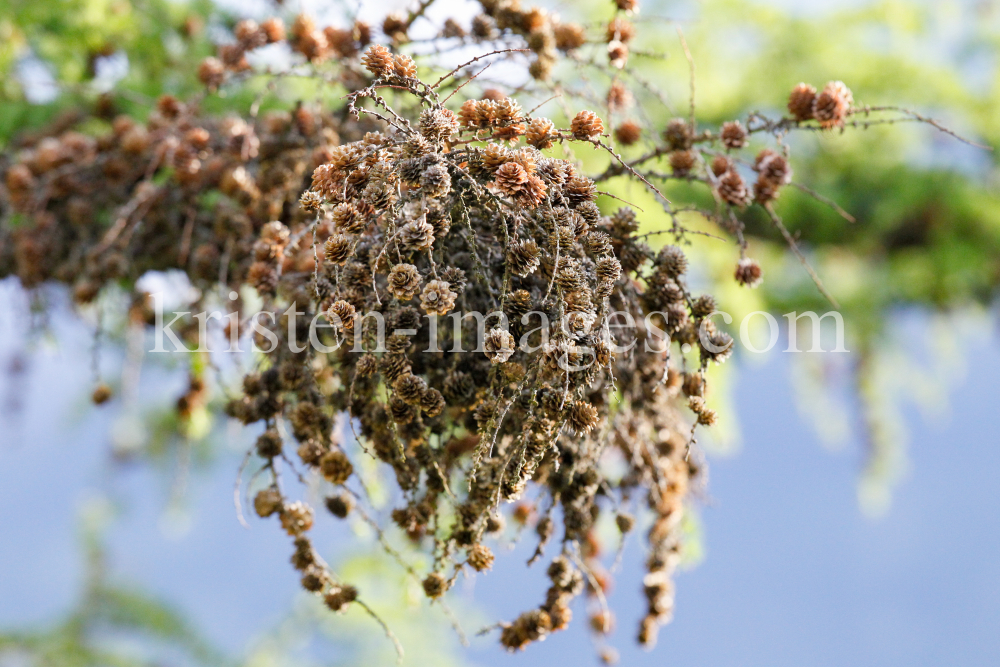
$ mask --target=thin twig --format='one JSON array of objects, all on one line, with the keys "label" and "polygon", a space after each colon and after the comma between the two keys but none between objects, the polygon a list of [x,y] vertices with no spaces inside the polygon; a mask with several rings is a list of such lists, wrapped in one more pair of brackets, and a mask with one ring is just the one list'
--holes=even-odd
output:
[{"label": "thin twig", "polygon": [[491,67],[493,63],[488,63],[485,67],[458,86],[448,95],[441,101],[442,105],[446,103],[457,93],[464,87],[473,81]]},{"label": "thin twig", "polygon": [[240,493],[242,482],[242,475],[245,469],[248,464],[252,454],[252,450],[248,450],[245,455],[239,468],[236,480],[234,486],[233,499],[239,523],[246,529],[251,529],[245,518],[242,509],[242,503],[240,497]]},{"label": "thin twig", "polygon": [[402,664],[405,653],[403,648],[400,642],[396,636],[381,617],[377,614],[361,599],[357,599],[353,602],[357,604],[382,627],[383,631],[393,644],[397,654],[397,664]]},{"label": "thin twig", "polygon": [[695,103],[696,83],[695,64],[693,58],[683,34],[681,27],[676,28],[683,50],[689,66],[690,76],[690,89],[689,112],[690,116],[689,123],[691,132],[694,133],[696,126],[696,107]]},{"label": "thin twig", "polygon": [[949,135],[958,140],[971,146],[985,150],[993,151],[993,147],[971,141],[932,118],[923,115],[917,112],[902,107],[882,105],[884,106],[866,106],[852,109],[850,113],[865,113],[881,111],[894,111],[905,114],[920,122],[926,123],[944,133]]},{"label": "thin twig", "polygon": [[832,200],[818,193],[806,186],[793,181],[789,184],[820,202],[830,207],[842,217],[850,223],[856,223],[857,219]]},{"label": "thin twig", "polygon": [[763,206],[768,213],[773,223],[779,230],[782,234],[790,248],[800,261],[821,293],[830,301],[834,308],[839,309],[840,307],[837,301],[826,289],[818,275],[808,262],[808,261],[798,246],[794,238],[785,226],[770,204],[767,204]]},{"label": "thin twig", "polygon": [[430,86],[431,91],[435,89],[444,81],[462,69],[484,58],[494,55],[513,52],[527,52],[529,49],[512,48],[510,49],[496,50],[476,57],[460,65],[444,75],[441,76],[435,83]]}]

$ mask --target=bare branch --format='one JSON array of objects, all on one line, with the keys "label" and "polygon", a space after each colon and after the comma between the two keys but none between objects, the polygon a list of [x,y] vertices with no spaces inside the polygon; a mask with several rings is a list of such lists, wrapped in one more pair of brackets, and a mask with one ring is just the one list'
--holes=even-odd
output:
[{"label": "bare branch", "polygon": [[839,303],[826,289],[818,275],[808,262],[798,246],[794,238],[785,226],[770,204],[765,204],[764,208],[768,213],[773,223],[780,231],[792,251],[796,255],[819,290],[828,301],[836,308],[840,308]]}]

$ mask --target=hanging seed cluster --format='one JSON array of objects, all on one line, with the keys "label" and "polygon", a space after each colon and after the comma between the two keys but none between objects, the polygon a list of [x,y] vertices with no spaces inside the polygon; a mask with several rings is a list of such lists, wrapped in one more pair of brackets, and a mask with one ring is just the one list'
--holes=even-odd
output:
[{"label": "hanging seed cluster", "polygon": [[[250,329],[240,290],[253,287],[274,319],[252,335],[266,352],[225,409],[231,417],[263,431],[252,448],[267,481],[251,502],[258,517],[272,517],[293,540],[292,561],[303,586],[336,612],[364,602],[363,593],[338,577],[313,548],[310,536],[317,510],[281,488],[282,465],[308,470],[328,488],[323,510],[371,523],[392,555],[357,479],[358,456],[374,456],[399,489],[389,520],[433,558],[426,572],[402,563],[432,601],[442,599],[461,573],[490,570],[496,542],[511,522],[538,542],[532,562],[550,556],[538,606],[499,626],[502,646],[515,651],[569,626],[577,597],[589,599],[591,631],[602,637],[612,629],[613,615],[602,602],[611,577],[602,567],[597,527],[606,520],[624,535],[644,520],[646,613],[635,634],[648,647],[674,610],[673,574],[682,556],[685,503],[702,475],[694,432],[718,420],[706,403],[706,368],[729,357],[733,339],[713,325],[714,298],[690,292],[682,212],[700,215],[732,233],[740,250],[733,278],[751,288],[762,282],[761,266],[745,255],[742,212],[751,205],[763,207],[794,246],[772,206],[793,177],[786,141],[743,158],[755,134],[783,138],[790,130],[846,128],[857,110],[845,84],[796,85],[788,101],[789,117],[773,120],[755,114],[711,130],[677,117],[654,133],[626,114],[638,104],[627,66],[636,0],[617,0],[611,20],[590,32],[540,8],[503,0],[484,0],[470,27],[447,18],[436,41],[444,45],[479,44],[482,54],[525,68],[524,93],[548,97],[547,80],[565,56],[611,75],[602,111],[581,109],[558,122],[527,110],[467,68],[421,77],[429,57],[402,53],[419,12],[388,15],[377,29],[362,22],[320,28],[309,16],[238,22],[231,41],[201,63],[196,74],[210,92],[238,86],[256,75],[246,55],[269,44],[286,43],[320,82],[334,81],[348,92],[334,109],[299,103],[289,110],[219,117],[203,113],[197,102],[162,96],[144,123],[113,113],[113,99],[102,99],[94,115],[108,130],[97,136],[76,130],[77,119],[60,120],[1,162],[0,277],[15,274],[28,289],[52,280],[71,285],[76,303],[90,303],[108,283],[129,286],[149,270],[181,269],[206,294],[234,291],[235,336]],[[676,245],[651,248],[632,207],[596,205],[602,182],[628,177],[653,190],[670,218]],[[674,180],[709,189],[716,208],[673,205],[654,184]],[[571,146],[609,155],[605,171],[591,174],[553,152]],[[182,418],[207,402],[208,385],[195,375],[177,406]],[[152,319],[148,295],[135,293],[129,319],[141,326]],[[646,141],[649,151],[626,161],[617,150]],[[328,325],[317,335],[326,348],[307,344],[317,316]],[[113,399],[110,386],[100,383],[92,396],[97,405]],[[180,324],[187,341],[199,331],[190,317]],[[567,100],[594,99],[583,91],[563,90]],[[349,416],[347,429],[334,429],[337,415]]]},{"label": "hanging seed cluster", "polygon": [[[671,575],[678,561],[684,496],[698,468],[688,460],[689,428],[676,411],[680,375],[669,365],[666,339],[697,346],[703,322],[723,352],[703,351],[703,364],[693,372],[700,396],[703,366],[728,356],[732,342],[704,320],[715,309],[711,297],[694,297],[685,288],[686,256],[677,246],[654,253],[636,235],[639,221],[627,206],[605,217],[595,204],[596,184],[569,161],[548,157],[532,146],[513,143],[530,128],[540,128],[533,141],[594,140],[602,131],[600,117],[584,110],[561,132],[546,118],[528,118],[514,99],[466,101],[457,114],[442,106],[428,104],[411,124],[334,147],[328,161],[316,168],[300,204],[314,213],[319,260],[311,272],[278,275],[291,232],[278,222],[263,226],[248,277],[260,293],[296,302],[302,315],[276,332],[306,328],[316,312],[325,315],[336,334],[358,342],[317,359],[279,344],[268,371],[248,378],[245,396],[230,404],[230,413],[245,422],[289,420],[299,460],[335,486],[349,482],[354,466],[331,435],[332,415],[345,412],[357,420],[359,434],[375,456],[391,468],[405,501],[391,519],[414,540],[434,543],[435,565],[421,581],[428,598],[442,597],[465,565],[476,571],[489,569],[494,557],[486,541],[499,530],[498,508],[529,498],[544,516],[536,523],[540,546],[554,539],[565,549],[591,541],[602,511],[616,513],[616,499],[636,498],[657,517],[649,536],[647,591],[651,607],[640,636],[649,645],[673,609]],[[583,591],[583,565],[559,555],[545,604],[505,626],[500,639],[507,648],[519,648],[569,624],[571,600]],[[376,85],[389,80],[419,96],[426,84],[399,74],[398,58],[376,44],[362,58]],[[313,520],[301,506],[265,502],[266,513],[278,513],[288,533],[301,537]],[[613,337],[606,321],[616,311],[642,323],[622,341]],[[336,390],[324,390],[304,368],[318,363],[337,370]],[[431,328],[431,317],[483,313],[481,340],[474,325],[456,328],[451,317]],[[608,480],[601,465],[610,454],[629,464],[621,479]],[[257,451],[272,458],[284,452],[272,426]],[[337,517],[350,513],[342,493],[328,502]],[[700,423],[711,423],[715,415],[702,404],[691,402]],[[644,329],[646,313],[662,311],[657,332]],[[379,320],[362,315],[379,312],[389,334],[381,346]],[[278,498],[275,487],[258,497]]]}]

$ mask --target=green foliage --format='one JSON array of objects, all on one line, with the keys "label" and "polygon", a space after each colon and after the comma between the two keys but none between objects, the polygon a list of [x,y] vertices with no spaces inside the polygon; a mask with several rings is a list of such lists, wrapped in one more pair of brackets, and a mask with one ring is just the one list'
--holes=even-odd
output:
[{"label": "green foliage", "polygon": [[[944,308],[991,301],[1000,282],[1000,190],[996,186],[997,157],[994,152],[970,147],[924,126],[898,124],[861,130],[848,127],[843,136],[790,136],[796,180],[838,203],[858,219],[853,225],[808,195],[789,189],[776,206],[788,226],[811,248],[826,283],[842,303],[845,318],[877,332],[887,309],[905,302]],[[745,0],[716,0],[700,4],[699,20],[683,27],[696,63],[698,118],[717,122],[745,116],[750,111],[781,112],[791,87],[802,80],[821,87],[828,79],[844,80],[852,89],[857,104],[893,104],[935,116],[974,141],[1000,146],[998,71],[983,60],[997,55],[997,16],[968,16],[983,10],[952,3],[910,3],[891,0],[815,16],[794,15]],[[676,43],[666,63],[645,66],[654,80],[675,82],[668,96],[676,102],[675,114],[686,115],[685,58]],[[775,311],[822,307],[823,301],[813,288],[788,290],[786,280],[765,280],[763,290]],[[785,245],[764,215],[754,211],[747,231],[761,243]],[[651,132],[664,127],[667,113],[651,118]]]},{"label": "green foliage", "polygon": [[[204,31],[210,16],[220,14],[208,0],[173,2],[169,0],[11,0],[0,17],[0,146],[14,133],[45,124],[61,112],[92,104],[100,90],[93,85],[98,59],[122,52],[128,56],[128,74],[118,86],[122,110],[135,110],[136,105],[145,106],[162,92],[189,93],[199,88],[194,74],[197,62],[213,50]],[[54,103],[40,107],[26,100],[17,65],[29,56],[40,60],[54,77],[62,94]]]}]

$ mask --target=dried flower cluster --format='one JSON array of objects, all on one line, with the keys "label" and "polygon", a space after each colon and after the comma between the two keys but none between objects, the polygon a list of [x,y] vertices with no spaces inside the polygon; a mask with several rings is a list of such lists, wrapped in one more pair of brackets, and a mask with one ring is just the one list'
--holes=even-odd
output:
[{"label": "dried flower cluster", "polygon": [[[573,600],[583,594],[600,601],[610,577],[602,568],[596,526],[607,516],[623,534],[635,528],[634,512],[649,521],[644,589],[648,607],[637,637],[647,647],[673,612],[673,574],[682,554],[681,522],[690,490],[702,474],[693,433],[718,419],[706,403],[706,369],[731,355],[732,339],[712,323],[715,300],[687,288],[688,259],[679,245],[649,248],[632,207],[598,208],[598,183],[618,177],[636,178],[660,197],[678,244],[687,238],[677,214],[695,210],[734,234],[740,249],[734,279],[750,288],[761,283],[761,267],[746,256],[739,211],[756,202],[783,228],[771,205],[792,177],[787,150],[759,149],[754,160],[739,159],[754,134],[782,135],[791,128],[840,128],[854,111],[851,93],[840,81],[820,91],[801,83],[788,100],[791,117],[772,122],[758,115],[710,130],[673,118],[649,153],[627,162],[615,152],[600,114],[582,109],[562,128],[493,88],[456,103],[449,99],[477,76],[452,70],[433,84],[421,78],[417,60],[402,51],[416,14],[391,14],[380,25],[387,45],[376,44],[370,25],[320,28],[309,16],[237,23],[233,41],[201,64],[197,75],[211,92],[255,75],[245,55],[268,44],[285,41],[311,68],[334,67],[348,94],[342,108],[321,110],[299,103],[292,110],[216,118],[170,95],[161,98],[145,124],[123,116],[105,118],[109,131],[97,137],[63,127],[30,142],[4,167],[3,216],[21,221],[0,229],[0,276],[17,275],[27,288],[51,279],[72,285],[75,301],[88,304],[109,284],[131,285],[148,270],[181,269],[203,290],[254,287],[275,319],[268,332],[279,342],[243,380],[241,395],[226,405],[229,416],[264,428],[254,448],[270,481],[252,501],[259,517],[275,516],[294,543],[292,561],[305,587],[337,612],[364,599],[356,588],[339,580],[311,546],[314,509],[281,490],[278,468],[291,453],[331,489],[325,505],[335,517],[371,520],[355,481],[356,456],[368,451],[386,466],[400,490],[391,521],[434,558],[432,570],[417,575],[429,599],[441,598],[465,568],[482,573],[495,561],[489,543],[510,521],[533,526],[539,544],[534,560],[553,542],[544,602],[501,628],[500,642],[513,651],[568,626]],[[544,82],[562,57],[594,43],[607,51],[609,114],[628,110],[636,101],[621,77],[636,29],[626,16],[638,10],[636,0],[617,0],[614,17],[594,35],[537,7],[486,0],[469,29],[448,18],[439,39],[511,46],[493,53],[526,65],[530,77]],[[670,178],[707,185],[718,208],[675,207],[652,183]],[[576,163],[543,152],[571,142],[611,156],[605,172],[586,175]],[[643,126],[627,118],[610,132],[621,146],[643,140]],[[196,377],[177,407],[182,414],[205,402],[206,386]],[[316,315],[331,325],[319,335],[332,351],[291,344],[307,340]],[[348,414],[362,451],[335,436],[335,416]],[[603,607],[590,621],[599,636],[611,630],[611,611]],[[151,318],[145,294],[135,294],[132,320]],[[635,328],[612,329],[611,313],[634,320]],[[93,393],[98,405],[113,398],[103,383]],[[646,170],[665,157],[670,174]],[[239,297],[230,305],[243,317],[237,335],[247,328]],[[197,335],[197,322],[189,319],[184,334]]]}]

